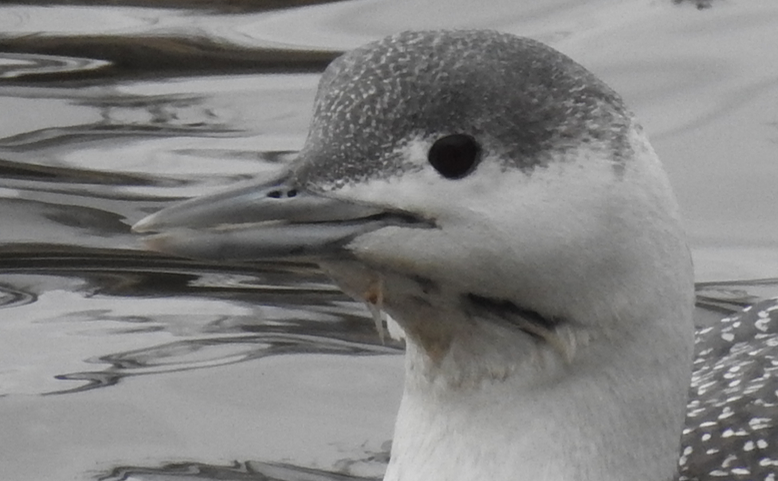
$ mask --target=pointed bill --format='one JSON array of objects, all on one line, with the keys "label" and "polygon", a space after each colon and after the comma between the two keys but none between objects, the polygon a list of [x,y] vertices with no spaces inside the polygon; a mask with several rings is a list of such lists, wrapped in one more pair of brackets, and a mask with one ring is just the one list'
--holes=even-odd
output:
[{"label": "pointed bill", "polygon": [[343,254],[343,247],[356,236],[390,225],[403,225],[416,224],[420,227],[430,227],[429,223],[404,213],[392,212],[379,206],[362,205],[316,194],[299,188],[293,184],[290,172],[286,171],[268,181],[256,183],[211,195],[196,198],[174,205],[140,220],[131,228],[136,233],[154,234],[146,239],[146,244],[151,250],[187,257],[227,261],[248,261],[290,257],[319,259]]}]

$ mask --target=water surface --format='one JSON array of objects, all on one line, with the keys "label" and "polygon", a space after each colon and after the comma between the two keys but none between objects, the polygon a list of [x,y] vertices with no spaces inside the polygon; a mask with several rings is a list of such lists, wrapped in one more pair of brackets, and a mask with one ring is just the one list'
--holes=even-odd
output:
[{"label": "water surface", "polygon": [[599,1],[495,2],[487,9],[477,2],[348,1],[295,4],[284,9],[280,2],[134,2],[40,2],[0,7],[0,362],[0,480],[330,479],[377,478],[383,472],[402,383],[401,344],[381,344],[364,307],[347,299],[312,266],[279,263],[226,267],[145,253],[128,226],[173,201],[266,175],[291,160],[304,141],[318,75],[337,52],[402,29],[453,27],[494,28],[544,40],[585,64],[621,92],[642,120],[671,175],[690,233],[700,283],[701,322],[711,322],[727,311],[777,292],[778,259],[775,180],[778,174],[778,66],[772,47],[778,43],[778,6],[769,0],[716,2],[703,11],[688,3]]}]

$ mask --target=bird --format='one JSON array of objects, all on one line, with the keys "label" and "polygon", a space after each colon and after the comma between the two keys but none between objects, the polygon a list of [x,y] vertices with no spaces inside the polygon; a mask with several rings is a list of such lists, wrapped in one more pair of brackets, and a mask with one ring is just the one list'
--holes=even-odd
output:
[{"label": "bird", "polygon": [[347,52],[328,65],[319,82],[308,136],[295,162],[269,177],[170,206],[134,224],[149,249],[175,255],[226,262],[286,259],[316,262],[346,294],[395,319],[405,335],[405,381],[384,481],[563,481],[775,480],[778,469],[778,383],[778,303],[773,299],[695,333],[693,314],[695,295],[693,266],[678,207],[667,176],[640,123],[615,91],[574,60],[538,41],[492,30],[403,31]]}]

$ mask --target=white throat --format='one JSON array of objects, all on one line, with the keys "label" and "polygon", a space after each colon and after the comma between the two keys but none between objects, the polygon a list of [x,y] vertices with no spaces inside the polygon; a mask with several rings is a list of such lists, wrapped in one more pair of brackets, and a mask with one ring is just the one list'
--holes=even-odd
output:
[{"label": "white throat", "polygon": [[[669,481],[676,477],[693,351],[693,273],[675,202],[661,165],[637,126],[631,136],[633,156],[619,170],[598,148],[582,147],[567,159],[529,173],[484,168],[479,171],[489,182],[475,179],[456,188],[468,193],[466,206],[452,210],[446,202],[458,198],[446,183],[436,191],[420,176],[401,180],[407,196],[389,197],[400,186],[381,180],[344,190],[338,194],[376,202],[406,202],[399,207],[419,212],[424,205],[439,222],[439,229],[387,228],[363,235],[349,245],[357,260],[324,266],[345,291],[367,300],[364,287],[381,278],[383,305],[407,333],[406,387],[398,417],[387,481],[625,481]],[[535,312],[543,319],[558,319],[536,332],[515,319],[522,312]],[[466,300],[472,295],[489,300],[502,313],[471,306]]]},{"label": "white throat", "polygon": [[[614,480],[669,481],[675,477],[688,382],[688,356],[684,350],[662,352],[659,361],[654,351],[660,343],[648,333],[642,333],[626,344],[608,346],[608,352],[602,352],[603,344],[579,346],[574,358],[568,361],[553,348],[523,334],[493,331],[484,337],[453,339],[446,359],[432,360],[429,352],[410,336],[407,348],[405,392],[397,419],[391,459],[385,481],[429,481]],[[498,359],[500,354],[484,355],[480,348],[490,343],[498,354],[502,345],[494,340],[502,335],[503,342],[527,351]],[[501,361],[510,366],[507,370],[494,369]]]}]

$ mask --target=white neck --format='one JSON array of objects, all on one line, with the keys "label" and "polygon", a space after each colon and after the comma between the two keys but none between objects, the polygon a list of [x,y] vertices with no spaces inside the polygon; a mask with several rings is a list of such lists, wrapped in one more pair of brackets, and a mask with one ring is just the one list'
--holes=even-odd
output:
[{"label": "white neck", "polygon": [[532,389],[517,388],[513,379],[488,382],[478,388],[458,392],[438,393],[410,388],[406,390],[398,416],[390,466],[385,481],[546,480],[627,480],[668,481],[674,478],[678,458],[680,429],[684,411],[678,409],[685,399],[665,399],[665,393],[646,388],[662,383],[661,378],[637,378],[633,386],[623,386],[623,392],[604,392],[610,383],[606,378],[615,373],[603,374],[560,385],[552,383]]},{"label": "white neck", "polygon": [[[606,146],[589,145],[566,154],[566,158],[527,174],[484,161],[476,176],[445,184],[419,174],[399,181],[379,180],[349,189],[344,195],[415,212],[428,212],[437,222],[435,229],[388,227],[357,237],[349,246],[356,260],[322,265],[349,294],[383,306],[407,334],[406,384],[385,481],[668,481],[675,478],[690,375],[693,344],[693,272],[670,185],[642,131],[636,126],[631,133],[632,155],[624,164],[615,164]],[[551,330],[537,332],[512,317],[528,310],[536,312]],[[487,300],[485,310],[467,303],[474,296]],[[399,196],[395,183],[405,186]]]},{"label": "white neck", "polygon": [[[573,356],[568,360],[553,346],[536,340],[525,333],[490,321],[473,321],[456,308],[445,312],[437,302],[434,309],[411,308],[416,316],[427,316],[423,323],[405,317],[403,324],[407,334],[406,386],[396,424],[392,456],[384,481],[537,481],[541,480],[574,481],[668,481],[676,477],[681,427],[683,423],[689,377],[689,328],[680,322],[688,313],[655,312],[665,319],[637,319],[629,323],[629,333],[602,333],[589,328],[573,327],[560,334],[569,347],[576,346]],[[446,317],[432,320],[433,311]],[[446,345],[442,351],[435,347],[438,342]]]}]

